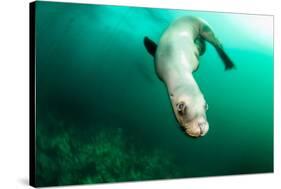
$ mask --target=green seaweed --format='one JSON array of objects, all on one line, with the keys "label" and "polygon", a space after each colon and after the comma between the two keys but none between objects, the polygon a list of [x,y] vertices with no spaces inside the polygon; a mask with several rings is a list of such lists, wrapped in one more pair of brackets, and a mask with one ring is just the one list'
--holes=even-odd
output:
[{"label": "green seaweed", "polygon": [[78,184],[103,183],[108,182],[132,181],[171,178],[178,178],[181,174],[177,167],[172,156],[158,149],[153,149],[150,151],[141,150],[136,144],[131,143],[126,137],[122,129],[107,128],[101,129],[97,132],[92,133],[80,140],[75,134],[75,129],[72,127],[65,127],[57,128],[55,132],[50,133],[41,126],[37,126],[37,139],[36,176],[37,186],[63,185]]}]

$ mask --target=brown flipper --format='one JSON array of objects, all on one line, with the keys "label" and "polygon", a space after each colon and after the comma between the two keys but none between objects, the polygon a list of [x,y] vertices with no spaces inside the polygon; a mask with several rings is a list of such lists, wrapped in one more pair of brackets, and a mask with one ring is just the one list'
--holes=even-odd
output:
[{"label": "brown flipper", "polygon": [[229,57],[224,50],[221,44],[214,34],[214,33],[208,24],[204,22],[201,22],[202,26],[201,24],[200,32],[200,36],[211,44],[213,45],[224,64],[225,68],[225,70],[227,70],[235,68],[235,66],[231,59]]},{"label": "brown flipper", "polygon": [[235,66],[231,59],[229,57],[221,47],[216,47],[215,45],[215,48],[220,57],[223,61],[225,68],[225,70],[229,70],[230,69],[235,68]]},{"label": "brown flipper", "polygon": [[157,44],[147,37],[145,37],[144,40],[144,45],[149,54],[153,56],[154,57],[156,52],[157,46]]}]

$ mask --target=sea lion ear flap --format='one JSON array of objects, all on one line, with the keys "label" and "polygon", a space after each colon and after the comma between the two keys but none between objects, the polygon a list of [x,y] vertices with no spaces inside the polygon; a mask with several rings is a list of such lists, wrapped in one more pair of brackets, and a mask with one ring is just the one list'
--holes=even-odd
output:
[{"label": "sea lion ear flap", "polygon": [[154,57],[156,52],[157,46],[157,44],[147,37],[144,37],[144,45],[149,54],[153,56]]}]

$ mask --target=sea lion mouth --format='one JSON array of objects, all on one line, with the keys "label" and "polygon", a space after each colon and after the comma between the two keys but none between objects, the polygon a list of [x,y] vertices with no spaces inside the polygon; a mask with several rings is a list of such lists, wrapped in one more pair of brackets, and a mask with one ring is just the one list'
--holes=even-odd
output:
[{"label": "sea lion mouth", "polygon": [[192,120],[194,121],[191,121],[182,125],[182,128],[184,132],[188,135],[192,137],[199,138],[197,137],[205,136],[207,133],[209,129],[209,125],[207,121],[201,122],[197,122],[197,120]]},{"label": "sea lion mouth", "polygon": [[209,129],[209,125],[208,122],[202,122],[204,123],[199,123],[198,125],[200,129],[200,136],[202,136],[206,135]]}]

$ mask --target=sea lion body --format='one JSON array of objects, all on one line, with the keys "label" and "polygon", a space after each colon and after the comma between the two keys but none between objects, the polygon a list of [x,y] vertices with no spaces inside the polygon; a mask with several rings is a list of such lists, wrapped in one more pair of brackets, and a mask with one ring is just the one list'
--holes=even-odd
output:
[{"label": "sea lion body", "polygon": [[155,60],[157,71],[158,76],[162,79],[166,76],[167,70],[171,70],[181,72],[191,72],[197,68],[199,64],[198,58],[199,52],[197,47],[194,42],[194,41],[198,35],[199,31],[199,24],[194,22],[191,18],[185,17],[176,21],[168,27],[168,28],[163,34],[159,42],[156,53]]},{"label": "sea lion body", "polygon": [[204,21],[195,17],[187,16],[180,18],[171,24],[162,35],[157,46],[151,39],[145,38],[144,43],[149,53],[153,55],[155,59],[155,66],[157,75],[166,85],[174,112],[177,120],[187,134],[194,137],[204,136],[209,131],[209,125],[207,120],[206,113],[208,107],[205,99],[192,74],[192,73],[198,69],[199,65],[199,56],[203,54],[205,50],[205,40],[211,43],[216,49],[222,59],[223,59],[226,69],[232,68],[233,64],[223,50],[221,45],[215,36],[209,25]]}]

